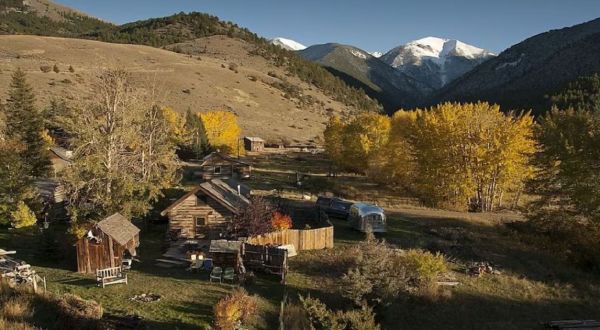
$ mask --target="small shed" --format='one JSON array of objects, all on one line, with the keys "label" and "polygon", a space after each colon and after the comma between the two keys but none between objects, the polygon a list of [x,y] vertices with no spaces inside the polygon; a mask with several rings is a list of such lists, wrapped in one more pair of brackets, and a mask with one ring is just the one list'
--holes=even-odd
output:
[{"label": "small shed", "polygon": [[54,174],[55,177],[62,171],[72,163],[73,154],[72,151],[68,150],[64,148],[55,146],[49,149],[49,157],[51,161]]},{"label": "small shed", "polygon": [[200,170],[194,173],[199,176],[204,180],[208,180],[216,178],[220,178],[224,179],[231,178],[248,178],[251,173],[251,165],[239,159],[233,158],[219,152],[213,152],[204,157],[200,166]]},{"label": "small shed", "polygon": [[97,269],[103,269],[122,265],[123,258],[126,253],[132,256],[136,256],[136,249],[139,245],[139,234],[140,230],[127,219],[119,213],[114,214],[99,222],[89,230],[85,236],[79,239],[75,245],[77,252],[77,264],[78,272],[83,273],[95,273]]},{"label": "small shed", "polygon": [[213,261],[213,265],[215,266],[224,268],[229,267],[233,267],[237,273],[242,262],[241,258],[243,242],[239,241],[217,240],[212,240],[210,244],[209,254]]},{"label": "small shed", "polygon": [[257,152],[264,152],[265,142],[262,138],[258,137],[251,137],[247,136],[245,137],[244,138],[244,147],[246,151]]}]

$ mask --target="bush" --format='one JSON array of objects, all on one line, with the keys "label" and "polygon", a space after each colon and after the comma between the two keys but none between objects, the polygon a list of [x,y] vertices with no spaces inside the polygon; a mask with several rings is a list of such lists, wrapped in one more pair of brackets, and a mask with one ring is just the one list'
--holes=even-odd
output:
[{"label": "bush", "polygon": [[53,69],[50,66],[46,65],[42,65],[41,67],[40,65],[40,70],[45,73],[47,73],[51,71]]},{"label": "bush", "polygon": [[283,310],[282,321],[285,329],[294,330],[302,330],[311,328],[311,323],[308,317],[306,310],[301,305],[295,304],[286,304]]},{"label": "bush", "polygon": [[17,209],[11,213],[12,223],[13,228],[20,228],[29,227],[35,225],[37,221],[36,217],[32,210],[22,201],[20,201],[17,206]]},{"label": "bush", "polygon": [[358,305],[363,306],[367,304],[378,305],[378,304],[387,305],[391,303],[403,293],[420,295],[421,291],[427,289],[428,294],[432,292],[432,286],[437,286],[435,279],[442,273],[448,271],[445,260],[442,254],[433,254],[419,250],[411,250],[405,251],[394,249],[384,242],[370,239],[357,245],[349,253],[354,256],[353,264],[342,277],[342,295],[352,300]]},{"label": "bush", "polygon": [[53,69],[53,70],[55,73],[59,73],[60,71],[59,66],[58,68],[57,64],[54,64]]},{"label": "bush", "polygon": [[273,213],[271,220],[272,225],[273,229],[277,230],[278,231],[289,229],[292,227],[292,220],[290,216],[277,211]]},{"label": "bush", "polygon": [[319,299],[311,298],[310,296],[305,298],[300,295],[300,300],[304,308],[309,320],[312,329],[335,330],[379,330],[380,328],[376,321],[372,308],[365,306],[358,309],[347,311],[332,311],[323,303]]},{"label": "bush", "polygon": [[72,65],[70,65],[68,70],[70,71],[68,72],[74,73],[75,71],[75,70]]},{"label": "bush", "polygon": [[411,279],[419,284],[428,284],[434,281],[439,275],[448,271],[447,265],[444,257],[441,253],[432,254],[431,252],[419,250],[409,250],[403,253],[402,259],[408,274]]},{"label": "bush", "polygon": [[215,328],[221,330],[230,330],[239,329],[250,322],[257,311],[257,303],[256,298],[249,296],[245,290],[241,288],[233,290],[233,292],[222,299],[216,304],[214,308]]}]

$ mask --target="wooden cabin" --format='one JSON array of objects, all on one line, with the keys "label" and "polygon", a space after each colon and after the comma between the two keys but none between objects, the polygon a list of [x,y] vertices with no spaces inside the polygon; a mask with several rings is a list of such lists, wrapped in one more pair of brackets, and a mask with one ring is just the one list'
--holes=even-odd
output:
[{"label": "wooden cabin", "polygon": [[226,182],[220,179],[213,179],[199,185],[176,201],[161,213],[162,216],[168,216],[169,220],[169,232],[172,239],[218,239],[223,237],[226,232],[227,222],[242,211],[250,202],[241,185],[236,185],[235,181],[231,180]]},{"label": "wooden cabin", "polygon": [[247,136],[245,137],[244,138],[244,147],[246,151],[255,152],[264,152],[265,142],[262,138],[258,137],[251,137]]},{"label": "wooden cabin", "polygon": [[72,159],[73,155],[72,151],[66,149],[61,147],[51,147],[49,150],[49,157],[51,161],[53,170],[54,178],[62,171],[72,163]]},{"label": "wooden cabin", "polygon": [[204,180],[209,180],[215,178],[234,178],[238,179],[243,178],[248,178],[251,173],[251,165],[243,161],[225,155],[219,152],[212,152],[212,153],[204,157],[199,170],[195,173]]},{"label": "wooden cabin", "polygon": [[83,273],[95,273],[97,269],[104,269],[113,267],[117,267],[122,265],[124,255],[128,254],[132,256],[136,256],[136,249],[139,245],[139,229],[119,213],[114,214],[99,222],[92,228],[88,232],[85,236],[79,239],[75,245],[77,252],[77,264],[78,272]]}]

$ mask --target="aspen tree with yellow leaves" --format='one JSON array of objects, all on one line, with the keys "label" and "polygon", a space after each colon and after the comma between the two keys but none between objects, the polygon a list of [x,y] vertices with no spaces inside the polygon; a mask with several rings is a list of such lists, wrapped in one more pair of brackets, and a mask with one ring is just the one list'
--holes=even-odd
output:
[{"label": "aspen tree with yellow leaves", "polygon": [[225,153],[234,154],[240,151],[239,148],[242,148],[239,141],[240,137],[241,129],[237,121],[235,114],[225,111],[210,111],[212,112],[200,113],[197,114],[201,119],[205,129],[209,144],[214,148],[219,150]]},{"label": "aspen tree with yellow leaves", "polygon": [[533,170],[529,163],[530,158],[536,150],[536,144],[533,138],[533,117],[528,114],[503,114],[498,106],[479,102],[462,104],[456,103],[446,103],[435,106],[429,110],[421,112],[417,117],[411,143],[415,151],[414,155],[419,172],[417,178],[417,188],[423,200],[432,205],[463,209],[471,202],[471,207],[484,211],[492,211],[496,205],[500,203],[505,192],[519,192],[523,187],[523,182],[532,175]]},{"label": "aspen tree with yellow leaves", "polygon": [[357,116],[345,126],[342,140],[344,167],[359,172],[363,173],[367,172],[369,164],[369,158],[377,154],[388,142],[391,126],[390,118],[386,116],[374,113],[364,113]]}]

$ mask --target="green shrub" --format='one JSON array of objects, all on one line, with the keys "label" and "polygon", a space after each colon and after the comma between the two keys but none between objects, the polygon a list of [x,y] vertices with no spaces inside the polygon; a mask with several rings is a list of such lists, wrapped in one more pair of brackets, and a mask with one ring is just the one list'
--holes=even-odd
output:
[{"label": "green shrub", "polygon": [[300,300],[308,317],[310,323],[311,329],[322,330],[379,330],[380,328],[375,319],[375,315],[371,307],[363,306],[361,308],[347,311],[333,311],[327,308],[327,306],[318,299],[309,297],[304,298],[300,295]]},{"label": "green shrub", "polygon": [[354,247],[349,253],[354,259],[351,266],[342,277],[342,295],[350,299],[360,306],[369,305],[388,305],[403,294],[429,295],[438,292],[436,279],[441,274],[448,271],[444,256],[440,254],[433,254],[427,251],[415,250],[404,251],[393,248],[384,242],[373,239],[369,239]]},{"label": "green shrub", "polygon": [[14,228],[20,228],[29,227],[35,225],[37,221],[37,219],[33,211],[29,207],[29,206],[22,201],[20,201],[17,206],[17,209],[10,214],[12,219],[11,223]]},{"label": "green shrub", "polygon": [[419,283],[429,283],[435,280],[439,275],[448,271],[447,265],[444,257],[441,253],[432,254],[431,252],[419,250],[408,250],[402,255],[403,263],[405,266],[408,274],[411,279]]}]

